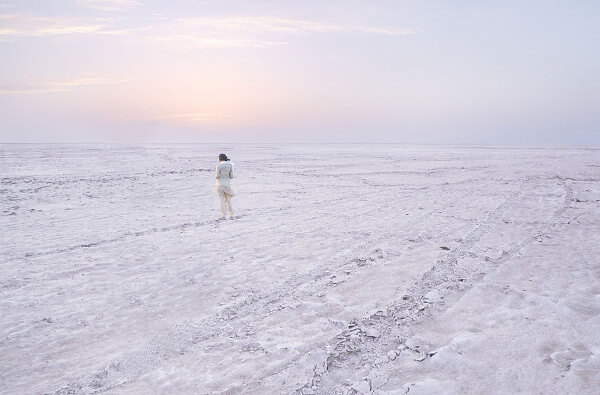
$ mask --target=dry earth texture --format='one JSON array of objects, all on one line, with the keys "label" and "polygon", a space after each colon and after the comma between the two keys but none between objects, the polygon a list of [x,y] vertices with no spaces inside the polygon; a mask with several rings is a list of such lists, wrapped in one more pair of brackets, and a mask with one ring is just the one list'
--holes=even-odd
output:
[{"label": "dry earth texture", "polygon": [[[2,145],[1,153],[0,393],[287,393],[298,394],[407,393],[598,393],[600,379],[600,150],[589,148],[512,148],[349,145],[208,145],[116,146]],[[213,173],[218,153],[226,152],[236,165],[234,220],[219,221]]]}]

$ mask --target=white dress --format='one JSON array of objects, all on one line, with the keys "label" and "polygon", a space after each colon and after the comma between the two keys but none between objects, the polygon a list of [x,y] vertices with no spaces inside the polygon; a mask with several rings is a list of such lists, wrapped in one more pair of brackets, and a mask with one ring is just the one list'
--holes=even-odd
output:
[{"label": "white dress", "polygon": [[230,181],[233,177],[233,164],[228,161],[221,161],[216,168],[216,172],[215,176],[216,180],[216,189],[221,191],[232,197],[236,195],[235,194],[230,185]]},{"label": "white dress", "polygon": [[233,219],[233,212],[231,199],[235,194],[230,185],[230,181],[233,177],[233,164],[228,161],[222,161],[217,165],[215,174],[216,182],[216,186],[222,218],[224,218],[227,210]]}]

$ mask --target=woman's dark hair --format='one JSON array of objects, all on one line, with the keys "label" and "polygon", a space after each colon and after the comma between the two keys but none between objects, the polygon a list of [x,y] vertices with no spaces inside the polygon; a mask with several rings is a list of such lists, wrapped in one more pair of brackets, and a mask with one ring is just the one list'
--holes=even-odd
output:
[{"label": "woman's dark hair", "polygon": [[221,153],[220,155],[219,153],[219,160],[222,161],[229,161],[229,159],[226,155],[226,154]]}]

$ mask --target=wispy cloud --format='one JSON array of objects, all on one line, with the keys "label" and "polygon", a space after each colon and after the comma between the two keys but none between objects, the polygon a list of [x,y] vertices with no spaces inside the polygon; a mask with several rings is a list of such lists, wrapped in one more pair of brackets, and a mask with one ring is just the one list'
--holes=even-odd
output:
[{"label": "wispy cloud", "polygon": [[336,24],[307,20],[260,16],[247,17],[242,16],[238,17],[200,17],[178,18],[165,21],[161,18],[163,23],[156,26],[152,39],[159,42],[167,42],[186,47],[209,48],[233,48],[237,47],[266,48],[284,45],[288,45],[294,40],[294,36],[314,34],[345,34],[358,33],[397,36],[417,34],[413,29],[385,28],[365,25],[349,24]]},{"label": "wispy cloud", "polygon": [[0,83],[0,94],[16,94],[39,93],[62,92],[70,91],[80,87],[98,85],[110,85],[126,83],[137,79],[131,78],[116,79],[98,78],[92,77],[94,78],[81,78],[72,80],[54,81],[15,81]]},{"label": "wispy cloud", "polygon": [[76,18],[67,18],[45,17],[34,16],[19,14],[0,14],[0,22],[2,26],[0,29],[0,38],[35,37],[81,34],[100,34],[115,35],[144,30],[143,28],[120,29],[115,29],[110,26],[111,21],[104,18],[96,18],[89,20],[84,20]]},{"label": "wispy cloud", "polygon": [[415,34],[417,32],[411,29],[384,28],[365,25],[349,24],[335,24],[317,21],[261,16],[256,16],[252,17],[212,17],[180,18],[175,21],[189,29],[199,28],[204,29],[214,29],[222,31],[229,31],[257,33],[279,33],[296,34],[319,33],[350,33],[354,32],[389,35],[395,36]]},{"label": "wispy cloud", "polygon": [[182,114],[178,114],[168,115],[160,117],[154,118],[157,120],[170,120],[188,122],[205,122],[214,120],[231,118],[231,115],[219,113],[184,113]]},{"label": "wispy cloud", "polygon": [[[333,34],[366,34],[392,36],[399,36],[416,34],[415,30],[403,28],[384,27],[356,24],[339,24],[300,19],[290,19],[266,16],[208,17],[195,17],[179,18],[155,17],[149,27],[139,26],[123,26],[118,19],[110,18],[93,18],[89,19],[58,17],[35,16],[19,14],[0,14],[0,40],[11,40],[24,37],[37,37],[75,35],[123,35],[134,32],[152,31],[146,38],[155,42],[166,42],[177,47],[190,48],[267,48],[288,45],[299,35]],[[108,0],[105,2],[122,6],[136,4],[140,2],[130,0]],[[104,3],[104,0],[85,0],[91,3]]]},{"label": "wispy cloud", "polygon": [[232,37],[207,37],[201,34],[159,34],[152,37],[155,42],[175,43],[181,45],[191,48],[266,48],[285,45],[289,45],[290,41],[263,40],[254,38]]},{"label": "wispy cloud", "polygon": [[91,8],[106,11],[121,11],[125,9],[143,4],[141,2],[134,0],[79,0],[80,4],[87,6]]}]

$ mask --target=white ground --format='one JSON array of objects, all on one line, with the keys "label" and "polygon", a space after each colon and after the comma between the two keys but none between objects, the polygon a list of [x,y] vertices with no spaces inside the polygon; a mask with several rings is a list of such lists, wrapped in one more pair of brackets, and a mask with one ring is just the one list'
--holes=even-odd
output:
[{"label": "white ground", "polygon": [[[0,352],[0,393],[207,393],[224,391],[254,393],[507,393],[598,393],[600,379],[600,150],[317,145],[193,145],[126,147],[107,146],[5,145],[0,146],[1,193]],[[225,152],[236,162],[236,220],[219,221],[212,170],[219,152]]]}]

